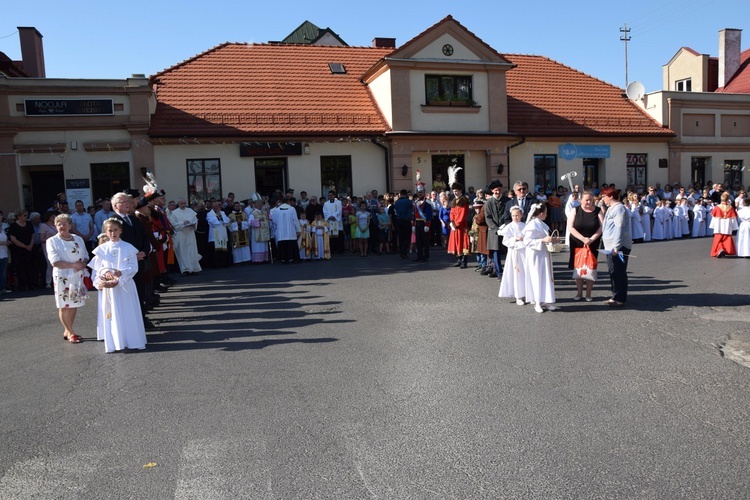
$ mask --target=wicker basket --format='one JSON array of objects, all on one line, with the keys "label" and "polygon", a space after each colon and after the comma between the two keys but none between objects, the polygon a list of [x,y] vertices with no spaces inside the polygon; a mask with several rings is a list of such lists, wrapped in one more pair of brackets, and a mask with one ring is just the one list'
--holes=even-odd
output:
[{"label": "wicker basket", "polygon": [[551,236],[558,239],[557,243],[550,242],[546,244],[547,250],[551,253],[557,253],[561,252],[565,245],[564,242],[559,242],[559,232],[556,230],[552,230]]}]

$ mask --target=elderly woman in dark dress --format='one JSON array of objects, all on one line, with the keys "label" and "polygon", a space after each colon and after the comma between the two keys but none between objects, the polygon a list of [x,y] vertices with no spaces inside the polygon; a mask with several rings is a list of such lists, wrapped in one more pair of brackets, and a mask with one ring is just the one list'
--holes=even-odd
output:
[{"label": "elderly woman in dark dress", "polygon": [[[586,190],[581,196],[581,204],[568,219],[567,228],[570,237],[569,270],[574,268],[575,249],[587,246],[592,250],[594,256],[598,257],[598,248],[601,236],[604,217],[600,208],[594,204],[594,195]],[[587,280],[576,278],[577,293],[573,300],[577,301],[583,299],[583,282],[586,281],[586,295],[585,299],[588,303],[592,301],[591,293],[593,288],[594,280]]]}]

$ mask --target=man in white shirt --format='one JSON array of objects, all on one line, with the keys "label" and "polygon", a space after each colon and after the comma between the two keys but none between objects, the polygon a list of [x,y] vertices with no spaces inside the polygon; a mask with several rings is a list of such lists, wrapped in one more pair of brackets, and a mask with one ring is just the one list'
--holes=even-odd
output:
[{"label": "man in white shirt", "polygon": [[108,199],[104,199],[101,204],[101,209],[95,213],[94,220],[95,231],[94,236],[97,236],[102,233],[102,226],[104,221],[114,215],[114,211],[112,209],[111,201]]},{"label": "man in white shirt", "polygon": [[71,232],[81,237],[85,243],[89,252],[93,249],[92,238],[94,235],[95,228],[93,219],[91,217],[85,210],[84,203],[80,200],[75,201],[75,212],[70,216],[73,222],[73,226]]},{"label": "man in white shirt", "polygon": [[342,222],[342,206],[341,201],[336,198],[336,194],[334,190],[329,190],[328,195],[328,201],[323,206],[323,213],[324,219],[329,223],[330,237],[330,246],[333,253],[344,254],[344,236],[341,230],[343,229]]}]

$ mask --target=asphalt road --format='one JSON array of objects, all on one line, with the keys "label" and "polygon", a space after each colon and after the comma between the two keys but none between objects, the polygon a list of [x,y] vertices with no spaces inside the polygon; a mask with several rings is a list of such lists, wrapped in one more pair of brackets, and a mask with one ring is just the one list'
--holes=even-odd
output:
[{"label": "asphalt road", "polygon": [[163,297],[163,305],[151,315],[161,330],[150,334],[146,352],[107,354],[95,339],[96,294],[80,312],[76,325],[87,341],[77,346],[63,342],[51,294],[5,295],[0,300],[0,498],[175,499],[297,498],[376,499],[495,498],[750,498],[750,370],[723,357],[719,347],[732,335],[748,333],[750,259],[709,259],[710,239],[636,244],[630,265],[631,295],[627,309],[607,308],[608,277],[602,270],[593,303],[573,302],[574,285],[565,266],[567,254],[554,255],[559,311],[540,314],[497,297],[498,281],[448,266],[454,261],[435,249],[428,265],[405,262],[395,256],[335,256],[330,262],[239,267],[184,278]]}]

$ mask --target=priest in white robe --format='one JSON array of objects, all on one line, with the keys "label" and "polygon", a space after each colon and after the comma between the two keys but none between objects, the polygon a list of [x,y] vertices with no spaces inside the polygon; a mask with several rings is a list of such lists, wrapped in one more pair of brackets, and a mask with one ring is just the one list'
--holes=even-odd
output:
[{"label": "priest in white robe", "polygon": [[264,207],[264,203],[260,198],[251,202],[245,210],[251,230],[250,236],[251,258],[253,263],[263,263],[269,261],[269,251],[271,235],[268,212]]},{"label": "priest in white robe", "polygon": [[206,219],[209,225],[208,238],[209,248],[213,246],[213,265],[216,267],[224,267],[228,265],[228,236],[227,227],[230,222],[228,216],[221,210],[221,201],[215,201],[211,210],[207,214]]},{"label": "priest in white robe", "polygon": [[231,234],[232,250],[232,259],[235,264],[242,263],[249,263],[251,259],[249,228],[250,227],[247,214],[243,211],[239,202],[233,204],[233,211],[228,215],[230,222],[228,229]]},{"label": "priest in white robe", "polygon": [[200,272],[202,269],[200,265],[201,255],[198,253],[195,232],[198,221],[196,212],[187,206],[185,198],[180,198],[177,203],[177,208],[169,212],[169,220],[174,229],[175,233],[173,237],[175,252],[180,269],[183,276]]}]

